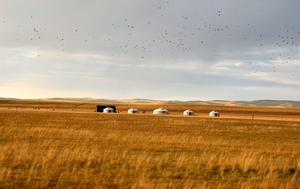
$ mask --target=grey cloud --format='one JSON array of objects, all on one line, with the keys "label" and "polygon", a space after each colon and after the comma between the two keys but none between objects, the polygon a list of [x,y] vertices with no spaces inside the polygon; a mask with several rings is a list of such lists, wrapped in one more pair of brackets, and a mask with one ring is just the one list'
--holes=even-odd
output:
[{"label": "grey cloud", "polygon": [[[217,93],[218,89],[226,86],[229,90],[227,98],[235,98],[236,87],[247,87],[259,90],[263,87],[284,88],[288,91],[299,91],[290,85],[280,81],[281,77],[274,73],[272,77],[278,77],[277,80],[265,80],[261,78],[250,78],[242,74],[249,72],[272,72],[276,65],[276,71],[287,77],[291,69],[284,69],[273,62],[275,61],[290,62],[299,60],[300,26],[298,9],[300,2],[296,0],[257,0],[253,1],[239,0],[228,0],[224,1],[214,0],[188,0],[184,1],[176,0],[151,0],[147,1],[133,0],[118,1],[114,0],[92,0],[88,1],[72,0],[47,0],[43,1],[35,0],[20,1],[14,0],[0,0],[0,54],[2,60],[0,64],[1,72],[5,72],[0,78],[6,83],[20,80],[24,77],[41,77],[44,84],[63,90],[79,89],[93,91],[99,91],[93,87],[99,85],[103,90],[118,94],[127,87],[146,95],[147,88],[157,88],[163,98],[169,96],[182,87],[194,95],[188,95],[201,98],[202,91],[206,91],[207,95]],[[218,73],[214,70],[221,62],[225,62],[227,67],[230,71]],[[26,51],[35,53],[39,56],[32,58],[20,55]],[[244,62],[247,66],[237,68],[229,65],[238,62]],[[1,54],[4,49],[17,49],[9,53]],[[299,75],[299,68],[295,67],[292,74]],[[51,52],[47,56],[40,52]],[[98,55],[107,57],[102,60]],[[85,54],[80,58],[77,54]],[[187,95],[182,92],[181,96]]]},{"label": "grey cloud", "polygon": [[[239,1],[235,0],[225,1],[197,1],[193,0],[183,1],[139,1],[135,0],[123,1],[89,1],[85,2],[79,1],[41,1],[31,0],[26,2],[4,1],[5,6],[1,12],[7,17],[7,25],[13,28],[7,31],[7,35],[15,29],[13,36],[2,36],[11,44],[17,36],[20,40],[19,44],[27,45],[29,44],[38,45],[42,48],[59,48],[68,51],[99,51],[111,53],[115,55],[129,56],[135,59],[139,59],[143,56],[150,59],[176,58],[181,59],[223,59],[222,53],[230,52],[239,53],[259,48],[277,48],[276,43],[283,42],[277,36],[288,37],[294,37],[294,43],[299,42],[299,35],[300,25],[297,19],[299,2],[291,0],[287,1],[274,0],[254,1]],[[34,33],[33,28],[39,29],[39,33]]]}]

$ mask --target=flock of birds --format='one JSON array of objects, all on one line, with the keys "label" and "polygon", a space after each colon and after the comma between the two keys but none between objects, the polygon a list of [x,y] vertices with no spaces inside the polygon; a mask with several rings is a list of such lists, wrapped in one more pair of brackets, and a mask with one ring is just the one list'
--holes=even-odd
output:
[{"label": "flock of birds", "polygon": [[[156,33],[149,35],[149,37],[141,36],[140,32],[149,28],[156,28],[159,21],[160,20],[145,20],[143,25],[134,23],[128,18],[121,18],[122,22],[111,23],[109,31],[105,34],[102,33],[100,37],[96,34],[82,38],[78,38],[76,44],[87,45],[91,42],[92,43],[96,40],[100,40],[101,43],[105,43],[111,50],[112,56],[133,57],[139,62],[145,61],[154,57],[159,58],[174,58],[173,55],[185,57],[194,56],[198,53],[213,53],[217,56],[218,48],[214,40],[222,38],[222,41],[228,43],[238,41],[242,44],[245,43],[254,43],[255,47],[260,51],[267,51],[271,48],[272,52],[266,52],[269,57],[269,66],[267,71],[272,72],[278,72],[277,66],[288,64],[294,59],[299,50],[300,38],[300,31],[289,28],[284,31],[278,31],[275,42],[270,42],[270,37],[265,34],[261,33],[249,23],[242,25],[214,24],[199,18],[197,25],[193,24],[195,19],[190,16],[182,15],[176,22],[176,30],[165,28],[160,31],[156,29]],[[72,43],[68,35],[57,35],[53,38],[61,51],[68,51],[68,43]],[[28,40],[34,42],[42,41],[43,37],[50,38],[44,35],[46,28],[40,28],[37,26],[32,28],[32,33]],[[171,3],[167,0],[163,0],[154,7],[158,17],[164,18],[167,14],[168,7]],[[260,72],[264,68],[253,59],[249,58],[247,61],[249,67],[254,72]],[[72,29],[72,35],[80,35],[83,28],[78,27]],[[214,19],[221,17],[225,14],[222,10],[216,10]],[[7,21],[2,21],[3,25],[7,24]],[[18,24],[18,28],[21,30],[22,26]],[[34,20],[33,15],[28,18]],[[291,74],[296,77],[296,72]],[[21,40],[18,36],[15,40]],[[296,70],[299,70],[299,64]],[[274,64],[277,60],[278,64]],[[205,36],[202,35],[204,32]]]}]

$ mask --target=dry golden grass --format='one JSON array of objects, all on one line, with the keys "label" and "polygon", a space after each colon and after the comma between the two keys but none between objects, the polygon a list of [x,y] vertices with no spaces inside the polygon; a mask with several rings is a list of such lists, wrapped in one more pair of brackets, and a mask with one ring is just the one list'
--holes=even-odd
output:
[{"label": "dry golden grass", "polygon": [[[112,114],[98,114],[87,108],[88,112],[76,112],[0,109],[0,188],[300,188],[300,122],[238,119],[211,119],[199,117],[162,116],[142,115]],[[255,108],[255,110],[263,113],[262,109]]]}]

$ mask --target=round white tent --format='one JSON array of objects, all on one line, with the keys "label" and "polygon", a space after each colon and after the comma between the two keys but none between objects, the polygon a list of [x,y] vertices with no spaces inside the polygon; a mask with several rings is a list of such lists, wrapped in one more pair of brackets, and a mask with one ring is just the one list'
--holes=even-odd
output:
[{"label": "round white tent", "polygon": [[166,109],[162,108],[158,108],[158,109],[153,110],[153,114],[158,115],[165,115],[169,114],[169,111]]},{"label": "round white tent", "polygon": [[220,117],[220,113],[216,111],[211,111],[209,114],[210,117]]},{"label": "round white tent", "polygon": [[128,114],[134,114],[139,113],[138,109],[134,108],[130,108],[129,110],[128,108]]},{"label": "round white tent", "polygon": [[186,109],[183,113],[184,116],[191,116],[196,114],[191,110],[189,108],[187,111]]},{"label": "round white tent", "polygon": [[110,107],[107,107],[103,109],[103,113],[114,113],[114,109]]}]

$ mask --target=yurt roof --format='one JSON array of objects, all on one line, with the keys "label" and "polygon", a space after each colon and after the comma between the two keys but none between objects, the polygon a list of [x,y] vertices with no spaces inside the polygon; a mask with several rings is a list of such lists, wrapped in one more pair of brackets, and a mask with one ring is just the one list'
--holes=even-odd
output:
[{"label": "yurt roof", "polygon": [[155,109],[155,111],[169,111],[167,109],[163,108],[157,108],[159,109]]},{"label": "yurt roof", "polygon": [[107,107],[102,110],[114,110],[114,109],[110,107]]},{"label": "yurt roof", "polygon": [[129,110],[128,108],[128,113],[133,112],[138,112],[138,109],[134,108],[130,108]]}]

